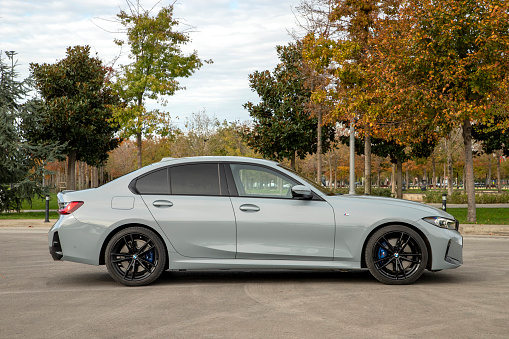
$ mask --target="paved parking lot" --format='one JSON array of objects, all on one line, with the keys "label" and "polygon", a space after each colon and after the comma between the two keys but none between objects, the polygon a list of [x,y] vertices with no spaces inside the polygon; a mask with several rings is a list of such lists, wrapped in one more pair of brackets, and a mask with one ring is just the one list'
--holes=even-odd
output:
[{"label": "paved parking lot", "polygon": [[509,237],[466,237],[464,252],[465,265],[458,269],[436,273],[425,273],[417,283],[409,286],[385,286],[374,280],[368,272],[296,271],[257,271],[167,272],[153,285],[137,288],[127,288],[112,281],[105,268],[65,262],[53,262],[47,250],[46,230],[0,229],[0,338],[131,338],[135,337],[198,338],[489,338],[507,338],[509,331]]}]

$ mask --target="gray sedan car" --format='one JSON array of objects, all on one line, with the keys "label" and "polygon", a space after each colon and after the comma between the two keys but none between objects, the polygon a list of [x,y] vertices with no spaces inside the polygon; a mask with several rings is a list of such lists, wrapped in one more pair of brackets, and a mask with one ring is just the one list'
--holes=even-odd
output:
[{"label": "gray sedan car", "polygon": [[459,267],[462,263],[462,238],[458,231],[458,223],[449,213],[423,204],[403,200],[365,196],[335,195],[277,163],[266,160],[236,157],[195,157],[177,159],[169,158],[135,171],[98,188],[80,191],[65,191],[58,194],[60,218],[49,232],[50,253],[55,260],[64,260],[95,265],[105,265],[114,280],[128,286],[146,285],[157,279],[164,270],[263,269],[368,269],[375,278],[385,284],[409,284],[418,279],[426,269],[434,271]]}]

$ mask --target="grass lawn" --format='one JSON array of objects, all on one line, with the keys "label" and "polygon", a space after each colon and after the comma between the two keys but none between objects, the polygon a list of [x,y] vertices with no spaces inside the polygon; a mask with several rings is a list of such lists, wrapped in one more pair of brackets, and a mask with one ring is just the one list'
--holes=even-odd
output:
[{"label": "grass lawn", "polygon": [[[477,208],[476,210],[477,224],[505,225],[509,224],[509,208]],[[447,208],[447,212],[453,215],[459,222],[463,224],[467,224],[467,208]]]},{"label": "grass lawn", "polygon": [[[0,219],[39,219],[44,220],[45,218],[45,212],[22,212],[20,213],[0,213]],[[52,221],[59,218],[59,214],[56,212],[51,212],[50,210],[49,217]]]},{"label": "grass lawn", "polygon": [[[36,198],[32,200],[32,204],[31,206],[28,202],[24,201],[22,205],[22,210],[45,210],[46,203],[45,198],[39,199],[40,198]],[[58,209],[58,204],[57,197],[56,193],[50,193],[50,197],[49,206],[50,210],[53,209]]]}]

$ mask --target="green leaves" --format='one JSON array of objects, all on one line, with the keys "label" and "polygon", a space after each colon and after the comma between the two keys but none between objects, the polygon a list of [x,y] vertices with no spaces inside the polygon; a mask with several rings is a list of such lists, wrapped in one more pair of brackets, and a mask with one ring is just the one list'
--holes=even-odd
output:
[{"label": "green leaves", "polygon": [[[273,72],[265,71],[261,72],[257,71],[249,75],[250,87],[260,96],[260,103],[256,105],[250,102],[244,105],[255,122],[251,127],[244,126],[243,131],[244,139],[248,145],[267,158],[279,160],[294,158],[295,154],[303,159],[307,153],[317,153],[317,119],[310,116],[309,104],[311,92],[305,85],[306,78],[302,71],[302,45],[298,43],[285,46],[278,46],[277,50],[281,63],[277,65]],[[322,126],[324,144],[328,147],[328,142],[333,139],[334,131],[330,125]]]},{"label": "green leaves", "polygon": [[[157,127],[167,117],[156,117],[162,112],[158,110],[148,111],[143,107],[147,99],[159,100],[162,105],[166,104],[164,96],[173,94],[182,88],[176,78],[190,76],[203,65],[196,52],[186,55],[182,53],[181,48],[190,41],[189,36],[182,32],[177,31],[178,21],[173,16],[173,6],[163,7],[155,16],[151,16],[150,11],[144,10],[138,3],[137,7],[131,6],[131,13],[121,11],[117,16],[121,24],[126,28],[127,36],[127,42],[116,40],[115,42],[120,45],[127,44],[130,48],[129,58],[133,61],[129,64],[121,66],[117,81],[113,86],[122,99],[126,109],[115,111],[116,120],[121,122],[125,135],[129,136],[138,133],[150,133],[159,131]],[[137,120],[135,124],[132,120]]]},{"label": "green leaves", "polygon": [[117,146],[120,140],[114,136],[119,125],[112,121],[112,108],[118,104],[118,99],[106,85],[109,71],[97,57],[90,57],[90,46],[76,46],[67,48],[67,57],[53,64],[31,64],[30,67],[36,86],[44,100],[40,103],[43,113],[36,128],[30,131],[29,139],[37,141],[48,141],[57,142],[65,147],[65,154],[76,151],[77,159],[84,161],[91,165],[103,164],[108,156],[108,152]]},{"label": "green leaves", "polygon": [[36,130],[39,124],[40,107],[35,101],[24,101],[30,92],[30,80],[17,81],[17,74],[14,69],[6,66],[0,58],[0,195],[0,212],[6,210],[20,210],[23,199],[30,201],[35,196],[42,195],[47,188],[42,186],[42,178],[47,172],[44,167],[46,163],[54,160],[61,155],[62,147],[54,143],[44,142],[29,142],[30,131]]},{"label": "green leaves", "polygon": [[[122,126],[122,135],[127,138],[136,135],[140,141],[137,147],[141,151],[141,135],[154,133],[165,136],[171,134],[169,113],[158,110],[147,110],[145,106],[147,99],[157,100],[163,106],[167,104],[163,96],[174,95],[176,91],[183,89],[176,78],[190,76],[204,64],[198,56],[196,51],[185,56],[181,47],[190,41],[188,34],[177,30],[179,21],[173,17],[173,5],[163,7],[155,16],[151,16],[151,11],[143,9],[138,2],[130,5],[130,14],[122,10],[117,16],[120,24],[125,27],[127,35],[127,41],[115,40],[116,45],[128,45],[130,49],[129,58],[133,61],[129,64],[123,65],[117,75],[117,82],[111,86],[121,97],[123,105],[114,111],[114,120]],[[137,164],[141,167],[141,152]],[[212,63],[210,59],[205,63]]]}]

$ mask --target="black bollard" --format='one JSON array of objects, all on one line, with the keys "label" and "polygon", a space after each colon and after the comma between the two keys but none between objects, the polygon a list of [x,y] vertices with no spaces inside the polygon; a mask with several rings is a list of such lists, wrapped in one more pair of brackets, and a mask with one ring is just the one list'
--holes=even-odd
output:
[{"label": "black bollard", "polygon": [[447,195],[448,194],[444,193],[442,195],[442,210],[445,211],[446,211],[447,199]]},{"label": "black bollard", "polygon": [[50,196],[48,195],[46,195],[46,199],[44,200],[46,200],[45,211],[45,222],[50,222],[49,219],[49,204]]}]

